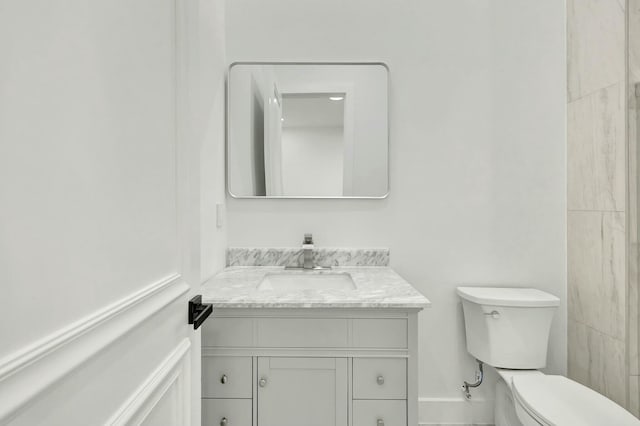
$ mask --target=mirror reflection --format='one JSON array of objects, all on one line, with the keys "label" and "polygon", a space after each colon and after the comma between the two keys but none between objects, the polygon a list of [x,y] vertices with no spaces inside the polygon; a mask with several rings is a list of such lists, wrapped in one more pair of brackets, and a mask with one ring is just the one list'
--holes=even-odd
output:
[{"label": "mirror reflection", "polygon": [[241,63],[232,65],[229,75],[228,114],[228,178],[229,192],[236,197],[275,197],[382,198],[388,193],[388,149],[387,68],[381,64],[271,64]]}]

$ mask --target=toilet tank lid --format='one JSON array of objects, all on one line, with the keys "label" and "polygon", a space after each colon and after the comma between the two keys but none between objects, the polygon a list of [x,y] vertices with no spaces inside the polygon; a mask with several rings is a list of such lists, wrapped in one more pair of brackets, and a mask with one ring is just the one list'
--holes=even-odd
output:
[{"label": "toilet tank lid", "polygon": [[559,306],[560,302],[559,298],[551,294],[532,288],[487,287],[458,287],[457,292],[460,297],[471,302],[478,304],[496,306],[519,307],[554,307]]}]

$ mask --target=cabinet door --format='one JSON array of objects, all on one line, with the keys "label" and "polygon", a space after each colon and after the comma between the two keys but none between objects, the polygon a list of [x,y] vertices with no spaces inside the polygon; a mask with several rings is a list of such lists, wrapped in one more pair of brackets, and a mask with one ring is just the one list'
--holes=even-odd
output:
[{"label": "cabinet door", "polygon": [[303,358],[259,357],[258,362],[258,426],[347,426],[347,358]]}]

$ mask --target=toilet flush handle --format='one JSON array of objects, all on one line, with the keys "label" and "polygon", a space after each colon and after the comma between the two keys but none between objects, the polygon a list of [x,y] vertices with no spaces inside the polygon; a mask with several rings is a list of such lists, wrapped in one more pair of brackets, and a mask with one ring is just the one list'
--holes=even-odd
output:
[{"label": "toilet flush handle", "polygon": [[484,315],[486,316],[490,316],[494,319],[498,319],[500,318],[500,314],[498,311],[494,310],[490,312],[485,312]]}]

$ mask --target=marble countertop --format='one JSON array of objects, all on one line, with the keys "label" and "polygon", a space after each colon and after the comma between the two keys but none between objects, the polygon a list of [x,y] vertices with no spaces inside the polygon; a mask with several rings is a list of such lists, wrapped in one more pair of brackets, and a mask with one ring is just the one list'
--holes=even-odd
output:
[{"label": "marble countertop", "polygon": [[[278,266],[237,266],[227,268],[202,285],[202,303],[211,303],[218,308],[422,308],[429,307],[431,302],[389,267],[337,267],[327,271],[311,271],[287,270]],[[305,274],[348,273],[356,284],[356,289],[344,289],[278,290],[257,289],[265,276],[270,273]]]}]

